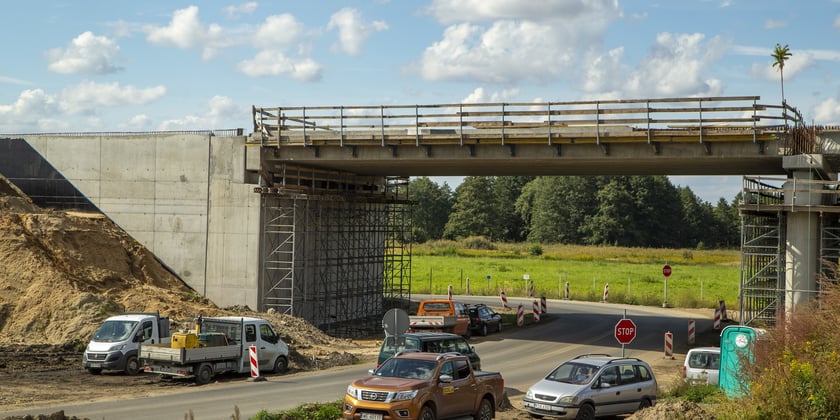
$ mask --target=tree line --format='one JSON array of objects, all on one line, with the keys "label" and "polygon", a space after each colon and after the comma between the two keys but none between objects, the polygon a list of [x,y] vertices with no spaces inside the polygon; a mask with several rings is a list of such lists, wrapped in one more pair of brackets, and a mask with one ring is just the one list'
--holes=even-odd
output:
[{"label": "tree line", "polygon": [[417,203],[412,210],[412,240],[418,243],[440,239],[456,240],[474,236],[481,236],[500,242],[524,242],[669,248],[737,248],[740,244],[740,221],[737,205],[740,193],[729,204],[723,197],[714,205],[697,197],[689,187],[675,187],[666,176],[501,176],[497,177],[467,177],[453,192],[449,184],[438,185],[427,177],[413,178],[409,184],[409,197]]}]

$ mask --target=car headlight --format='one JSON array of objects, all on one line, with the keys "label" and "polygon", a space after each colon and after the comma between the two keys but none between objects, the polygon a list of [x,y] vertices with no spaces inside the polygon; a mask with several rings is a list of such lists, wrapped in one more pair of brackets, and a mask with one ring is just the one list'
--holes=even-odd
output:
[{"label": "car headlight", "polygon": [[528,389],[525,397],[528,398],[533,399],[534,397],[534,392],[530,389]]},{"label": "car headlight", "polygon": [[559,398],[558,402],[560,403],[575,404],[576,404],[578,399],[577,396],[566,396]]},{"label": "car headlight", "polygon": [[413,390],[411,391],[401,391],[396,393],[393,398],[392,401],[399,401],[410,400],[416,397],[418,390]]},{"label": "car headlight", "polygon": [[357,398],[358,400],[358,389],[353,386],[354,385],[349,385],[347,388],[347,394],[354,398]]},{"label": "car headlight", "polygon": [[109,352],[112,351],[120,351],[124,349],[125,345],[126,344],[117,344],[119,345],[115,345],[109,348]]}]

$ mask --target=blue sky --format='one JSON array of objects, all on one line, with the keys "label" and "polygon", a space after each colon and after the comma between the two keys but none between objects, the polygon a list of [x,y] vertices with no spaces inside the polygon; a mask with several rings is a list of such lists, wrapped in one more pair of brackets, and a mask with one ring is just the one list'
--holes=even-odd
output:
[{"label": "blue sky", "polygon": [[[816,124],[840,124],[840,0],[810,0],[806,3],[778,0],[634,0],[428,0],[231,2],[227,1],[36,1],[4,3],[1,30],[6,61],[0,69],[0,133],[178,130],[251,127],[250,107],[405,104],[425,103],[558,101],[700,96],[761,96],[761,103],[781,103],[779,74],[769,57],[776,43],[789,46],[793,55],[784,67],[786,100]],[[741,177],[672,177],[674,184],[690,186],[702,199],[714,203],[721,197],[730,201],[740,189]]]}]

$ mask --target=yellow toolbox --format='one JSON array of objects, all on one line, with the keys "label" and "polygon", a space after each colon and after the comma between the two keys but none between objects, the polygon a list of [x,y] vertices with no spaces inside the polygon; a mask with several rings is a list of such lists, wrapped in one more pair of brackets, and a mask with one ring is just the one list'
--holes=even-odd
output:
[{"label": "yellow toolbox", "polygon": [[171,348],[184,348],[188,349],[195,348],[199,346],[199,342],[198,337],[195,333],[186,333],[178,332],[172,334],[171,341]]}]

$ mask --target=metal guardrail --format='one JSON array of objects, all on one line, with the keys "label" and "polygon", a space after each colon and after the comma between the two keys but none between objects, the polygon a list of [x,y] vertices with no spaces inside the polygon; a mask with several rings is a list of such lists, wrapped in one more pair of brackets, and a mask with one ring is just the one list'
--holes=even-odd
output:
[{"label": "metal guardrail", "polygon": [[666,136],[672,141],[758,141],[761,134],[786,132],[789,124],[804,126],[800,112],[786,104],[778,105],[758,104],[759,96],[676,98],[530,103],[481,103],[412,105],[284,107],[266,108],[253,107],[254,134],[251,141],[258,141],[264,146],[351,146],[358,145],[371,146],[453,144],[559,143],[617,141],[645,142],[652,143]]},{"label": "metal guardrail", "polygon": [[144,135],[148,135],[187,134],[210,135],[221,137],[229,137],[242,136],[244,132],[244,128],[235,128],[233,129],[190,130],[168,131],[147,131],[125,132],[79,132],[25,133],[0,133],[0,138],[16,138],[36,136],[54,136],[77,137],[95,136],[104,137],[118,137]]}]

